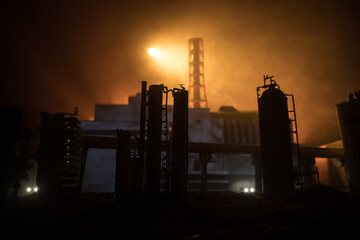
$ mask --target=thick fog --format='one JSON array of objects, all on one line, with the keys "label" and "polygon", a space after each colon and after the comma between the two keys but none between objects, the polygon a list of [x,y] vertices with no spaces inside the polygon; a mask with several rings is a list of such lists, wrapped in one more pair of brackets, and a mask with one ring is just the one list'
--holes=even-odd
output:
[{"label": "thick fog", "polygon": [[[79,107],[79,118],[87,121],[93,116],[95,103],[126,104],[128,96],[140,91],[140,82],[146,80],[149,84],[162,83],[172,88],[182,84],[188,85],[188,39],[201,36],[204,40],[206,94],[211,111],[217,111],[221,105],[232,105],[239,110],[257,110],[256,86],[263,85],[263,74],[274,75],[283,92],[295,94],[300,142],[308,144],[323,144],[340,138],[336,114],[336,104],[347,99],[348,94],[360,88],[360,62],[359,5],[350,1],[211,1],[49,1],[27,1],[8,4],[1,7],[2,17],[4,63],[1,84],[1,103],[22,109],[25,116],[25,122],[34,127],[39,126],[40,111],[57,112],[72,112],[74,107]],[[148,47],[156,47],[164,53],[164,59],[160,60],[153,58],[147,54]]]}]

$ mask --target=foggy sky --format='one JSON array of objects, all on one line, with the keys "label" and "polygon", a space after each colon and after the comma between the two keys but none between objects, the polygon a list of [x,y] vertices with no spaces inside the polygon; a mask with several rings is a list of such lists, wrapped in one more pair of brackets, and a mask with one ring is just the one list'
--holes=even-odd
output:
[{"label": "foggy sky", "polygon": [[[188,83],[187,52],[189,38],[203,37],[205,48],[205,79],[208,104],[213,112],[223,105],[232,105],[239,110],[257,110],[256,87],[263,85],[263,74],[274,75],[283,92],[295,94],[300,142],[310,144],[321,144],[340,138],[336,114],[336,104],[347,99],[349,93],[360,88],[360,62],[359,5],[352,1],[193,1],[73,1],[28,1],[11,3],[1,6],[3,42],[3,61],[1,81],[1,104],[23,109],[26,124],[36,128],[39,124],[40,112],[72,112],[74,107],[79,107],[79,119],[88,120],[94,113],[94,104],[99,103],[126,104],[128,96],[140,92],[140,82],[145,80],[150,84],[164,83],[170,87]],[[180,63],[173,68],[161,69],[147,54],[146,49],[153,46],[167,46],[181,53],[173,57]]]}]

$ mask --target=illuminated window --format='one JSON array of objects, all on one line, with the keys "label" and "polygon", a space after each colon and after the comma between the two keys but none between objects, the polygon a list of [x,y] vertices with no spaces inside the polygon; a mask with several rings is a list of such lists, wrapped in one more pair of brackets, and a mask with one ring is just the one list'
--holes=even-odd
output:
[{"label": "illuminated window", "polygon": [[200,106],[201,108],[205,108],[206,106],[206,101],[200,101]]},{"label": "illuminated window", "polygon": [[193,101],[189,101],[189,108],[194,108],[194,102]]}]

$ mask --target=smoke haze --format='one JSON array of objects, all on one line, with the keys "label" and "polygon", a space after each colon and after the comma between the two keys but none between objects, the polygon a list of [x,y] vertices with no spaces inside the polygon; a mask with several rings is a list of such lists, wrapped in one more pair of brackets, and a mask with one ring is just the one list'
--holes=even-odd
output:
[{"label": "smoke haze", "polygon": [[[213,112],[223,105],[232,105],[239,110],[257,110],[256,87],[263,85],[263,74],[274,75],[283,92],[294,94],[298,120],[300,142],[308,144],[322,144],[340,138],[335,108],[337,103],[347,99],[348,93],[360,89],[359,72],[360,56],[359,5],[351,1],[210,1],[106,1],[31,1],[17,2],[2,6],[4,41],[3,47],[5,64],[1,84],[1,103],[22,109],[25,115],[25,122],[38,127],[41,111],[53,112],[72,111],[75,106],[79,107],[80,120],[89,120],[94,114],[94,104],[99,103],[126,104],[129,95],[133,95],[140,90],[140,82],[145,80],[150,84],[163,83],[171,88],[180,84],[188,85],[188,39],[195,37],[203,37],[205,48],[205,79],[208,104]],[[147,53],[147,49],[154,46],[162,48],[173,57],[166,66],[157,64]]]}]

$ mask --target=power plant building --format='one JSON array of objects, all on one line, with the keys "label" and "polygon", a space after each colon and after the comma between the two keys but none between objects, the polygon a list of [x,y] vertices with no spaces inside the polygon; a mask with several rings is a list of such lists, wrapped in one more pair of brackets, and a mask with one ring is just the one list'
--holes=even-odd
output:
[{"label": "power plant building", "polygon": [[[242,191],[252,189],[262,191],[264,185],[264,192],[275,193],[287,192],[294,190],[293,153],[293,146],[297,147],[298,170],[295,175],[299,177],[301,187],[302,185],[301,168],[305,168],[310,178],[314,161],[312,156],[304,166],[300,166],[299,147],[296,125],[295,104],[292,110],[288,110],[286,97],[279,89],[275,89],[275,85],[265,85],[265,75],[264,79],[264,87],[269,87],[258,100],[259,104],[260,124],[258,111],[239,111],[231,106],[221,106],[217,112],[210,112],[206,96],[204,73],[204,41],[200,38],[191,38],[189,43],[188,126],[188,143],[218,143],[222,146],[236,144],[243,146],[247,150],[251,145],[260,150],[261,141],[261,151],[245,151],[241,153],[214,151],[205,149],[189,152],[188,157],[188,190],[223,190]],[[144,125],[140,117],[141,113],[142,99],[141,94],[129,97],[128,105],[104,104],[96,104],[94,121],[81,121],[84,136],[93,136],[116,137],[117,130],[130,131],[131,135],[136,138],[141,135],[140,126]],[[116,149],[88,149],[82,191],[87,192],[113,192],[115,184],[115,167]],[[166,127],[161,134],[171,138],[173,123],[173,106],[167,106],[163,104],[162,111],[166,110]],[[282,112],[275,112],[279,104],[284,107]],[[340,117],[347,114],[338,106]],[[266,98],[270,93],[280,93],[271,98]],[[347,127],[342,125],[342,129],[348,132]],[[282,128],[273,128],[273,125],[282,126]],[[266,156],[261,159],[261,152]],[[260,142],[260,127],[262,132]],[[275,82],[270,77],[271,83]],[[277,148],[279,141],[281,146]],[[204,189],[204,178],[206,183]]]},{"label": "power plant building", "polygon": [[[218,112],[210,112],[210,108],[189,108],[188,117],[188,137],[189,143],[193,142],[204,143],[227,143],[250,144],[260,144],[258,117],[257,111],[238,111],[234,108],[230,106],[225,106],[220,108]],[[255,169],[250,154],[212,154],[207,165],[208,179],[208,190],[230,190],[239,191],[243,188],[255,188]],[[96,104],[95,109],[95,117],[94,121],[81,121],[84,136],[101,136],[116,137],[116,129],[128,130],[134,135],[139,135],[141,98],[140,94],[129,97],[129,104],[125,105]],[[83,185],[83,191],[88,192],[110,192],[114,190],[114,179],[115,159],[116,151],[111,149],[89,149],[85,169]],[[200,177],[201,171],[200,154],[196,153],[189,153],[189,163],[188,167],[189,177],[188,190],[200,190]],[[172,106],[168,106],[168,118],[169,130],[172,126]]]},{"label": "power plant building", "polygon": [[[189,42],[189,53],[188,126],[188,143],[231,143],[260,145],[258,117],[257,111],[244,111],[240,112],[230,106],[221,107],[218,112],[210,112],[206,97],[204,73],[204,41],[200,38],[191,38]],[[208,190],[231,190],[238,191],[243,188],[255,188],[255,170],[251,155],[247,154],[223,154],[189,153],[188,172],[189,176],[188,185],[189,190],[201,188],[201,168],[205,168],[203,164],[206,161],[207,179]],[[95,116],[94,121],[83,121],[81,125],[85,135],[92,136],[116,136],[116,129],[128,130],[134,135],[140,135],[141,94],[129,97],[129,105],[119,105],[97,104],[95,108]],[[114,169],[115,150],[89,149],[87,156],[87,164],[84,176],[83,191],[102,191],[106,192],[114,190],[114,172],[110,169]],[[173,125],[173,106],[167,106],[168,116],[168,128],[171,132]]]}]

